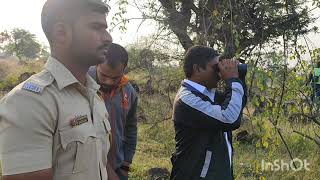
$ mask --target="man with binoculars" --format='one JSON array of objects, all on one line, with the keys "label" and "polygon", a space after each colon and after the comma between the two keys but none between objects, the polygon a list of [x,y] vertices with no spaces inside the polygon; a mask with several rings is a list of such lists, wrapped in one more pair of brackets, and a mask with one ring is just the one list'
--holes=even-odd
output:
[{"label": "man with binoculars", "polygon": [[[240,127],[240,123],[242,114],[242,110],[246,103],[246,97],[245,74],[246,67],[244,64],[240,65],[238,61],[229,59],[220,59],[218,53],[212,48],[201,46],[194,46],[187,51],[184,60],[184,70],[186,78],[183,82],[175,98],[173,110],[173,118],[176,135],[176,149],[171,159],[173,165],[170,180],[198,180],[203,179],[210,180],[214,179],[221,180],[219,179],[229,180],[233,179],[232,156],[232,131]],[[226,85],[225,92],[220,92],[215,90],[220,80],[224,81]],[[238,73],[238,66],[240,71]]]}]

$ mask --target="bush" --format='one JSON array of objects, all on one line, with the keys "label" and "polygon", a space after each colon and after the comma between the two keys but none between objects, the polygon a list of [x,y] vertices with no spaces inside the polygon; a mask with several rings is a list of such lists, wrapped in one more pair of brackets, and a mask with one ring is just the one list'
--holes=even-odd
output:
[{"label": "bush", "polygon": [[43,61],[33,61],[27,62],[11,60],[0,61],[0,91],[5,91],[5,92],[9,91],[17,85],[26,79],[26,77],[21,77],[22,74],[30,76],[32,74],[40,71],[42,68],[45,62]]}]

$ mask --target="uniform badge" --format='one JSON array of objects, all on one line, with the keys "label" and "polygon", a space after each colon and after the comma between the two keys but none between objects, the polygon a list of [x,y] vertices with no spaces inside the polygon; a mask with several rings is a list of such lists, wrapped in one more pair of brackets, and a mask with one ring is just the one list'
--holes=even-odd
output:
[{"label": "uniform badge", "polygon": [[37,93],[40,93],[42,91],[42,87],[37,84],[36,84],[32,82],[27,82],[23,85],[22,89]]},{"label": "uniform badge", "polygon": [[74,119],[70,120],[70,124],[72,127],[80,125],[84,123],[88,122],[88,118],[87,115],[82,115],[84,116],[80,116],[73,118]]}]

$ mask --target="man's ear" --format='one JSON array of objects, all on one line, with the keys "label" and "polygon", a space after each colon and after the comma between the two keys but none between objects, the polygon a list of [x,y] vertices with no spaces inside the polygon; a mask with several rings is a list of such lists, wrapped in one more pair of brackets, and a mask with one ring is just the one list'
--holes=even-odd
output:
[{"label": "man's ear", "polygon": [[129,70],[127,66],[126,66],[123,71],[125,73],[123,74],[128,74],[129,72]]},{"label": "man's ear", "polygon": [[199,65],[195,64],[193,66],[193,71],[194,73],[198,73],[201,72]]},{"label": "man's ear", "polygon": [[70,25],[63,23],[57,23],[53,25],[52,32],[52,38],[54,42],[60,45],[62,45],[67,46],[71,44],[72,40],[72,27],[71,29]]}]

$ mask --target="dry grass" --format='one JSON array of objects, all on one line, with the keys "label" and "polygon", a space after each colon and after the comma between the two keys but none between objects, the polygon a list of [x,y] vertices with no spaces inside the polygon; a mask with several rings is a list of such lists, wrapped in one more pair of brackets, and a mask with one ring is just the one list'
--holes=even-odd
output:
[{"label": "dry grass", "polygon": [[42,68],[45,63],[45,61],[37,60],[39,61],[21,61],[14,59],[0,59],[0,81],[7,77],[8,75],[13,74],[21,74],[25,72],[39,72]]},{"label": "dry grass", "polygon": [[13,59],[9,59],[3,60],[5,59],[1,59],[0,62],[0,80],[4,79],[8,74],[14,71],[15,71],[16,68],[20,66],[19,63],[19,61]]}]

